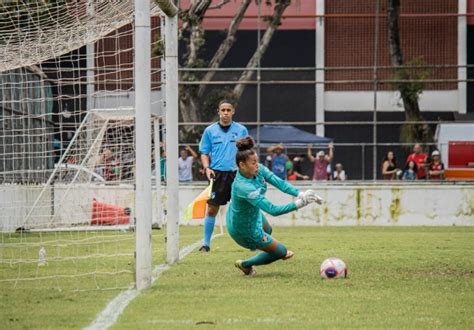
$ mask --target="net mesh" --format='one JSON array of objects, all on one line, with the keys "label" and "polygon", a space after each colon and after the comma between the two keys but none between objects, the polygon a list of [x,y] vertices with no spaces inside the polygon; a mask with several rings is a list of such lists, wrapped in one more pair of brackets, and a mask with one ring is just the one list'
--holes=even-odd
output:
[{"label": "net mesh", "polygon": [[122,1],[71,1],[62,0],[58,1],[3,1],[0,8],[2,34],[0,38],[1,43],[9,46],[2,49],[3,60],[0,65],[0,71],[10,68],[22,67],[42,62],[77,49],[82,46],[96,41],[107,34],[132,21],[133,17],[133,1],[128,0]]},{"label": "net mesh", "polygon": [[[135,146],[133,42],[133,1],[37,1],[2,2],[0,8],[0,210],[0,288],[37,286],[40,280],[42,287],[54,287],[64,290],[111,289],[128,287],[134,280],[134,253],[135,249],[134,222]],[[156,137],[161,138],[160,119],[162,101],[160,72],[161,54],[155,51],[152,56],[152,141],[152,155],[158,155],[160,148]],[[149,51],[162,45],[158,7],[152,5],[152,44]]]}]

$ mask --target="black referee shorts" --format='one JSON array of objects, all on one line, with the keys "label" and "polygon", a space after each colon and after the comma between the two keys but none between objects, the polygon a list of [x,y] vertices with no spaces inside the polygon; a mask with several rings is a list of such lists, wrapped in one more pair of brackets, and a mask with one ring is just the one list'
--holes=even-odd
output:
[{"label": "black referee shorts", "polygon": [[236,173],[235,171],[220,171],[214,170],[215,174],[214,181],[212,189],[211,198],[207,202],[208,204],[217,205],[226,205],[230,201],[231,197],[231,186],[234,180]]}]

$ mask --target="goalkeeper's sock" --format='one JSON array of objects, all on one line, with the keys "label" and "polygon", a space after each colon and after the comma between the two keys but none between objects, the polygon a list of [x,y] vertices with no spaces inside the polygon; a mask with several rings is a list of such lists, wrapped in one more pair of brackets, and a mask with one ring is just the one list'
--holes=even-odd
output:
[{"label": "goalkeeper's sock", "polygon": [[209,216],[208,214],[204,220],[204,245],[210,247],[210,243],[214,228],[215,222],[215,216]]},{"label": "goalkeeper's sock", "polygon": [[282,243],[278,243],[277,247],[275,251],[270,253],[268,252],[264,252],[264,251],[251,258],[244,260],[241,264],[243,267],[248,268],[253,266],[264,265],[269,264],[275,261],[283,258],[286,257],[287,253],[287,249],[286,248]]},{"label": "goalkeeper's sock", "polygon": [[263,228],[264,232],[268,234],[269,235],[273,234],[272,233],[272,227],[268,221],[266,221],[263,226]]}]

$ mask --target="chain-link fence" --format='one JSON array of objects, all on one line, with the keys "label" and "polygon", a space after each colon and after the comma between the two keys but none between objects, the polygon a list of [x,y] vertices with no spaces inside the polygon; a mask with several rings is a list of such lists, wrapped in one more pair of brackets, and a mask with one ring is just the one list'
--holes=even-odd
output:
[{"label": "chain-link fence", "polygon": [[[243,86],[245,91],[237,101],[235,120],[244,124],[250,129],[257,128],[255,138],[264,162],[266,151],[260,137],[260,129],[266,125],[291,125],[306,132],[331,138],[335,146],[331,172],[339,162],[344,166],[348,179],[361,180],[383,179],[382,166],[388,151],[393,151],[398,167],[403,173],[407,158],[416,143],[421,142],[423,151],[429,156],[426,164],[431,164],[431,152],[440,150],[445,167],[449,166],[450,154],[447,140],[438,141],[437,130],[446,123],[474,124],[474,26],[468,24],[474,14],[469,12],[465,4],[456,0],[417,1],[401,2],[400,8],[393,8],[391,1],[371,0],[331,1],[315,1],[313,6],[302,6],[301,12],[291,12],[283,15],[282,26],[276,31],[266,52],[256,66],[246,67],[251,53],[262,44],[262,37],[266,30],[266,17],[259,9],[255,15],[247,16],[247,28],[237,33],[237,40],[228,56],[218,69],[181,67],[181,83],[183,93],[191,92],[198,86],[208,86],[200,99],[198,120],[181,122],[180,145],[197,146],[201,132],[210,121],[215,120],[217,100],[224,95],[231,95],[236,86]],[[211,29],[206,31],[206,54],[203,59],[209,60],[222,41],[222,35]],[[306,146],[292,144],[282,139],[290,159],[307,153]],[[224,27],[234,17],[217,14],[206,19]],[[312,176],[312,167],[307,158],[303,164],[308,176]],[[204,79],[209,71],[216,72],[211,80]],[[327,145],[312,149],[314,153],[320,149],[328,152]],[[472,169],[468,156],[464,168]],[[243,72],[253,72],[243,80]]]}]

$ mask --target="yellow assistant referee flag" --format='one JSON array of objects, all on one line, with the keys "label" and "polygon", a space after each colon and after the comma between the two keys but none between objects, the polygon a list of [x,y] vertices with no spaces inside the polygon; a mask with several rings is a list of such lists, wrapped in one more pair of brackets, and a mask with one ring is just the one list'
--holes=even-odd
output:
[{"label": "yellow assistant referee flag", "polygon": [[206,215],[206,206],[207,202],[211,196],[213,183],[214,180],[211,180],[209,186],[196,197],[187,207],[183,215],[182,219],[188,221],[194,219],[203,219]]}]

